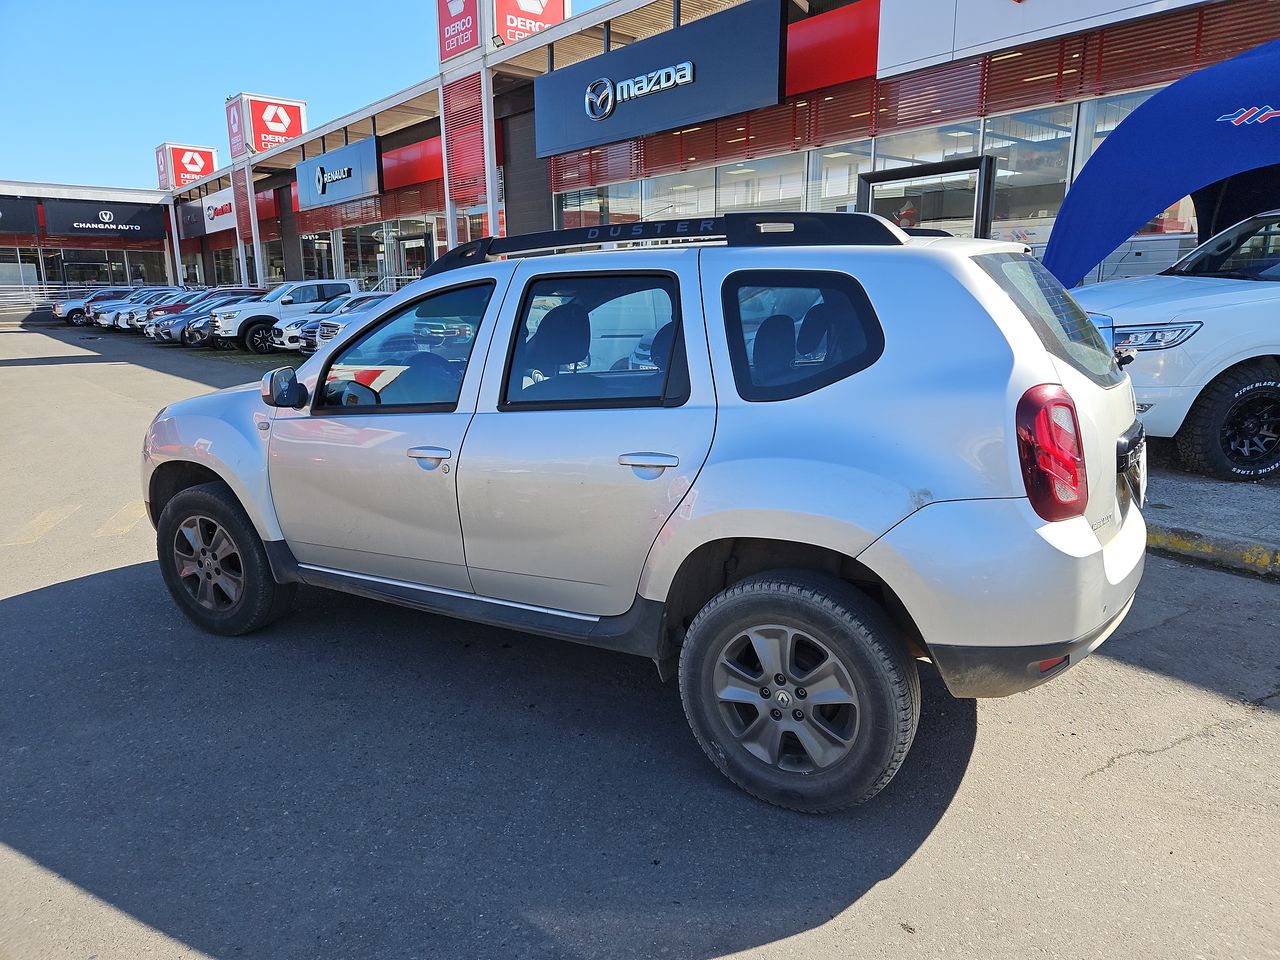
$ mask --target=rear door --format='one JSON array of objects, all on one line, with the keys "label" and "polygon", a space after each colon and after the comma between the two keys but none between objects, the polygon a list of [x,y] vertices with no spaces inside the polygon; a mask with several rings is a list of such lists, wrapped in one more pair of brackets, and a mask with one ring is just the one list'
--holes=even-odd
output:
[{"label": "rear door", "polygon": [[1074,401],[1081,431],[1088,487],[1087,517],[1101,544],[1109,542],[1119,531],[1128,510],[1140,505],[1140,493],[1145,487],[1146,444],[1138,442],[1136,410],[1128,377],[1115,362],[1112,349],[1086,313],[1040,262],[1024,254],[1002,253],[976,256],[975,261],[1002,287],[1024,314],[1049,352],[1061,382]]},{"label": "rear door", "polygon": [[[632,607],[646,556],[660,530],[688,492],[707,455],[714,431],[715,405],[699,291],[696,250],[674,253],[598,254],[554,261],[525,260],[517,269],[487,361],[478,408],[463,444],[457,480],[468,571],[477,595],[595,616],[620,615]],[[629,359],[639,342],[652,337],[652,366],[635,369]],[[439,335],[447,342],[460,334],[446,330]]]}]

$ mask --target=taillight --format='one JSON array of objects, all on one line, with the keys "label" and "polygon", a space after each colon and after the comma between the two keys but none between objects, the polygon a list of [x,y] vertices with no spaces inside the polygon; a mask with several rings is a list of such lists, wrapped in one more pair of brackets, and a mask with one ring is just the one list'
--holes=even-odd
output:
[{"label": "taillight", "polygon": [[1088,492],[1082,441],[1075,406],[1070,396],[1061,385],[1042,384],[1027,391],[1018,403],[1016,417],[1018,449],[1027,494],[1036,513],[1045,520],[1056,521],[1083,515],[1087,507]]}]

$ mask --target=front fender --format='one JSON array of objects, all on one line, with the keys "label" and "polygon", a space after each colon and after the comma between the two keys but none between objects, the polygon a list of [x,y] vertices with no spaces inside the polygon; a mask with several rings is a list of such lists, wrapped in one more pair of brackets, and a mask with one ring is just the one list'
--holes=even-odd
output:
[{"label": "front fender", "polygon": [[149,428],[144,443],[142,462],[143,499],[151,501],[151,481],[157,469],[170,462],[194,463],[210,470],[227,483],[243,506],[263,541],[282,540],[283,535],[276,518],[268,480],[267,448],[273,411],[262,403],[258,384],[247,384],[173,404],[161,411]]},{"label": "front fender", "polygon": [[826,548],[854,558],[894,525],[934,498],[929,490],[913,490],[873,473],[832,463],[770,458],[757,460],[732,459],[706,465],[676,512],[667,520],[650,551],[639,584],[639,594],[646,599],[665,601],[683,561],[705,543],[732,538],[754,538],[785,541]]}]

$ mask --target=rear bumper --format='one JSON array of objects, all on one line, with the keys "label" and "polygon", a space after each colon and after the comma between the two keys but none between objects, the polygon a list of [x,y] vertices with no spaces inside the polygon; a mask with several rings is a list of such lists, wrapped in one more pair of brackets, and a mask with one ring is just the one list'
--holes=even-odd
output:
[{"label": "rear bumper", "polygon": [[[1140,511],[1131,507],[1117,510],[1119,525],[1103,544],[1084,517],[1049,523],[1038,517],[1025,498],[934,502],[905,519],[858,557],[893,590],[909,614],[949,689],[956,697],[1000,696],[1025,690],[1058,675],[1104,641],[1117,628],[1130,607],[1145,565],[1146,529]],[[1040,673],[1039,663],[1066,655],[1067,662]]]},{"label": "rear bumper", "polygon": [[1132,607],[1133,600],[1132,596],[1111,619],[1085,635],[1069,642],[1015,647],[931,644],[930,655],[952,695],[960,698],[1003,697],[1030,689],[1057,677],[1093,652],[1115,631]]}]

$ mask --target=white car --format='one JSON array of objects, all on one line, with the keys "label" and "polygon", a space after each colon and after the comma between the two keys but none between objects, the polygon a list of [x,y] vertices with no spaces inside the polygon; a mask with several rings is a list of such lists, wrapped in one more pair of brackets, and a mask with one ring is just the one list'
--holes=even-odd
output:
[{"label": "white car", "polygon": [[390,295],[386,293],[345,293],[326,301],[311,311],[276,323],[273,329],[273,341],[277,349],[299,350],[303,347],[302,328],[308,324],[320,321],[330,316],[340,313],[348,313],[364,304],[371,303]]},{"label": "white car", "polygon": [[260,299],[239,304],[230,309],[216,311],[213,316],[213,335],[216,341],[234,343],[254,353],[265,354],[275,350],[274,328],[277,323],[286,322],[306,314],[320,304],[339,295],[360,292],[357,280],[310,280],[283,283]]},{"label": "white car", "polygon": [[1108,282],[1072,292],[1119,350],[1136,350],[1135,360],[1126,368],[1132,379],[1140,416],[1149,435],[1175,438],[1180,457],[1189,468],[1224,479],[1251,480],[1280,472],[1280,232],[1280,211],[1273,211],[1242,222],[1210,239],[1160,275]]},{"label": "white car", "polygon": [[91,304],[87,314],[94,325],[106,328],[114,328],[120,313],[142,305],[148,305],[161,302],[168,297],[181,292],[179,288],[151,288],[120,300]]}]

